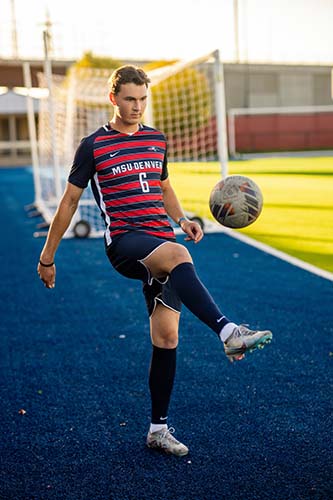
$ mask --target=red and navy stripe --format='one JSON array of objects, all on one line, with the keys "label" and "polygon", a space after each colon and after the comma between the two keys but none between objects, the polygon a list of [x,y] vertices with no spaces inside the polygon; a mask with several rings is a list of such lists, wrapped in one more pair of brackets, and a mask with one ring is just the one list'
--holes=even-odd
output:
[{"label": "red and navy stripe", "polygon": [[110,242],[112,237],[127,231],[140,230],[153,235],[173,240],[175,236],[164,207],[161,180],[168,177],[166,150],[166,141],[164,135],[158,131],[149,127],[141,126],[138,132],[130,136],[105,127],[101,128],[82,142],[77,152],[69,179],[74,184],[84,188],[90,179],[92,190],[106,224],[106,237]]}]

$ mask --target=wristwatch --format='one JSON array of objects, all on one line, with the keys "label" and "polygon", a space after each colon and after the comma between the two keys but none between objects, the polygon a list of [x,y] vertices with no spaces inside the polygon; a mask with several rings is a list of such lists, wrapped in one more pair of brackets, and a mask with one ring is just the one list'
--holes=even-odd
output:
[{"label": "wristwatch", "polygon": [[179,218],[177,222],[178,225],[181,226],[181,224],[183,221],[187,221],[187,218],[183,216]]}]

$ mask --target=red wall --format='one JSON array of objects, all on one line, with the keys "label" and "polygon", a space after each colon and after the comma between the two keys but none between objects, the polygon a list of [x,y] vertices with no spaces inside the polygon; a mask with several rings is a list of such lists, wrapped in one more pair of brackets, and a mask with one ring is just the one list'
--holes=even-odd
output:
[{"label": "red wall", "polygon": [[304,114],[251,115],[241,116],[235,116],[236,146],[236,152],[254,152],[296,150],[333,149],[333,112],[326,112],[328,113]]}]

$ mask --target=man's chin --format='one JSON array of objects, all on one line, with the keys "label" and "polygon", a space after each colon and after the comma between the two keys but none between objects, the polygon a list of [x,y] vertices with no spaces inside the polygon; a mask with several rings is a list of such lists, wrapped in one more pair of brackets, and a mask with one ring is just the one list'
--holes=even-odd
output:
[{"label": "man's chin", "polygon": [[140,116],[132,117],[131,117],[127,120],[128,124],[132,124],[132,125],[140,123],[141,118],[141,114]]}]

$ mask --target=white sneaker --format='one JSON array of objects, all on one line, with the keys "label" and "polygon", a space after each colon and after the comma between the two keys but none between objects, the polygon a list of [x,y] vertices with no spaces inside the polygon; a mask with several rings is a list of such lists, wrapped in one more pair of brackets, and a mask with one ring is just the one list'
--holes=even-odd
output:
[{"label": "white sneaker", "polygon": [[175,429],[171,427],[169,428],[163,429],[156,432],[148,432],[146,443],[149,448],[159,449],[163,451],[168,454],[172,454],[178,456],[184,456],[188,454],[188,448],[174,437],[173,434],[175,431]]},{"label": "white sneaker", "polygon": [[245,358],[245,352],[253,352],[256,348],[261,349],[267,344],[271,342],[272,338],[272,332],[268,330],[262,331],[253,331],[249,329],[244,325],[239,325],[234,329],[232,333],[224,343],[224,349],[226,354],[228,358],[231,362]]}]

